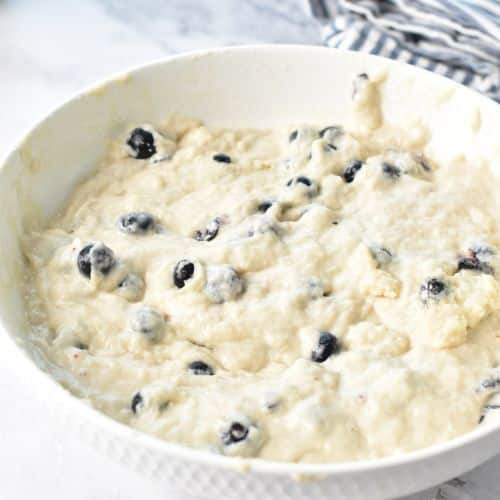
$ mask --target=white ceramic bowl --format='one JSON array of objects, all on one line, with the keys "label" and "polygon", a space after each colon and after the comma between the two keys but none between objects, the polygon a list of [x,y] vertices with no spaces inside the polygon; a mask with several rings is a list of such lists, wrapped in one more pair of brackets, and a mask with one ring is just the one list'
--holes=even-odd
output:
[{"label": "white ceramic bowl", "polygon": [[0,318],[16,364],[48,404],[47,409],[60,424],[61,438],[74,432],[113,459],[163,482],[204,498],[255,499],[323,499],[374,500],[404,495],[433,485],[473,468],[500,450],[500,424],[487,424],[466,435],[443,444],[397,457],[351,463],[310,465],[241,460],[210,454],[161,441],[120,424],[99,413],[73,397],[40,368],[22,337],[27,328],[19,283],[24,267],[18,239],[33,219],[47,220],[61,206],[77,182],[87,175],[105,151],[108,143],[126,123],[161,122],[172,110],[203,119],[210,124],[223,126],[270,127],[298,122],[321,123],[342,123],[349,109],[352,77],[361,72],[376,73],[388,71],[382,98],[385,118],[409,134],[413,133],[413,124],[420,120],[433,132],[429,149],[436,160],[447,161],[462,154],[475,165],[496,157],[495,167],[500,171],[500,106],[443,78],[415,68],[375,57],[330,49],[295,46],[257,46],[206,51],[171,58],[133,70],[77,95],[40,122],[8,156],[0,173],[0,245],[2,260],[0,268]]}]

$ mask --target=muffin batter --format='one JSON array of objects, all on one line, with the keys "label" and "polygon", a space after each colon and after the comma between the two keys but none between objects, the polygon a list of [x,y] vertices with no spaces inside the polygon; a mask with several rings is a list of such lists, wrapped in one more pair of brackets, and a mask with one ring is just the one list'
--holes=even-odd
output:
[{"label": "muffin batter", "polygon": [[146,123],[129,129],[112,147],[108,159],[76,191],[62,214],[45,230],[29,235],[25,247],[30,266],[25,289],[30,308],[31,338],[48,360],[51,373],[76,395],[121,422],[168,440],[221,454],[296,462],[331,462],[382,457],[420,448],[461,435],[479,424],[486,400],[500,387],[499,312],[500,235],[497,196],[500,186],[487,169],[459,163],[437,165],[426,156],[427,130],[396,130],[383,121],[378,82],[363,73],[355,79],[352,114],[344,123],[320,127],[298,126],[285,131],[212,130],[193,120],[175,117],[159,128]]}]

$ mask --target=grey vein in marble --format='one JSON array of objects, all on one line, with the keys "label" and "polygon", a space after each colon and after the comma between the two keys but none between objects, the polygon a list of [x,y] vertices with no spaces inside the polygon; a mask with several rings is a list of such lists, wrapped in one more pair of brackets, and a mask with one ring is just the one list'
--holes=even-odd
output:
[{"label": "grey vein in marble", "polygon": [[321,42],[319,31],[314,20],[305,15],[304,0],[172,0],[160,3],[156,0],[144,0],[135,8],[131,8],[130,2],[119,0],[98,0],[99,5],[111,16],[137,31],[140,35],[157,43],[167,52],[176,52],[212,46],[258,43],[286,43],[317,44]]}]

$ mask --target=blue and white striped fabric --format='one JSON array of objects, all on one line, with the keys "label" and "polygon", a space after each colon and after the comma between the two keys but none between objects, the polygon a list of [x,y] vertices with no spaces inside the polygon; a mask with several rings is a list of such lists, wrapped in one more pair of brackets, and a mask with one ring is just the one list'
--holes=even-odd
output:
[{"label": "blue and white striped fabric", "polygon": [[311,12],[322,24],[325,45],[332,47],[362,51],[395,59],[429,69],[466,85],[500,102],[500,0],[308,0]]}]

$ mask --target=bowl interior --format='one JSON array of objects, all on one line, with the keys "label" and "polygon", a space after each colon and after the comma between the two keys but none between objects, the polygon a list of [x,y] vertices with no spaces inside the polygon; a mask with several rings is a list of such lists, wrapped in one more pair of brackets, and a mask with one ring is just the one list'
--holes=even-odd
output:
[{"label": "bowl interior", "polygon": [[362,72],[385,77],[382,87],[382,105],[385,121],[411,135],[416,122],[428,126],[432,138],[427,147],[428,154],[437,161],[448,162],[464,157],[473,168],[489,161],[500,173],[500,144],[497,137],[500,126],[500,106],[447,80],[427,72],[372,56],[321,48],[284,46],[263,46],[226,49],[176,57],[137,69],[89,89],[66,103],[33,128],[8,157],[0,172],[0,244],[2,259],[0,270],[0,318],[7,333],[29,351],[22,338],[27,326],[20,283],[24,268],[20,239],[27,231],[44,223],[60,209],[76,184],[90,172],[102,157],[110,141],[126,126],[147,122],[160,123],[172,112],[193,116],[215,126],[242,127],[272,127],[295,123],[342,124],[348,115],[353,77]]}]

